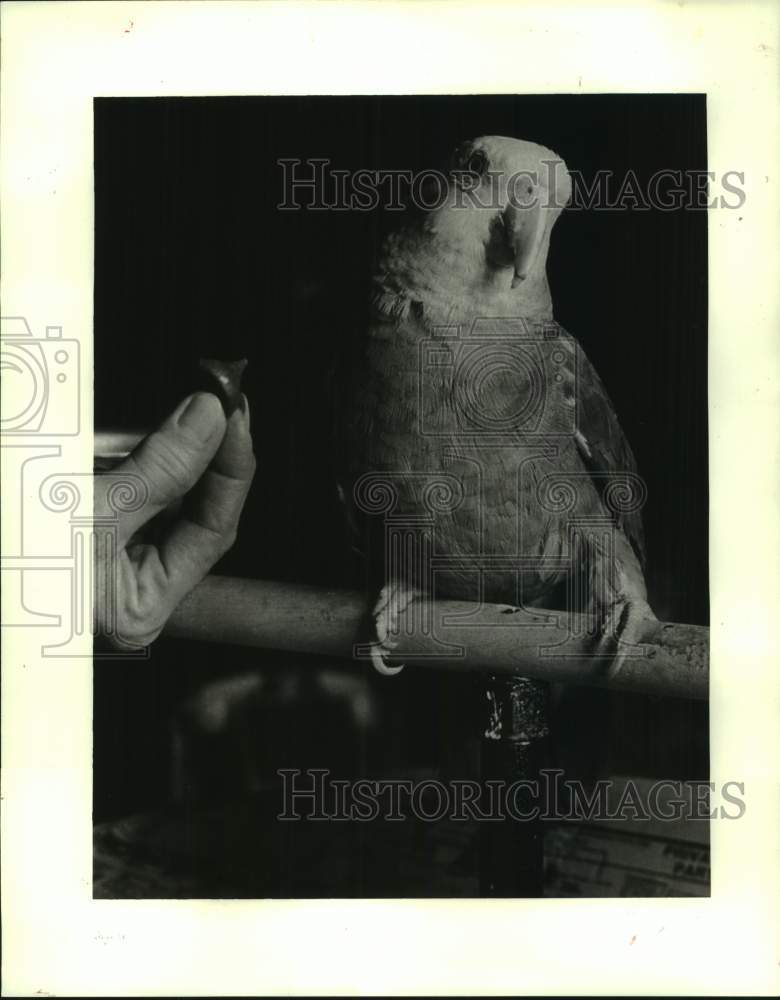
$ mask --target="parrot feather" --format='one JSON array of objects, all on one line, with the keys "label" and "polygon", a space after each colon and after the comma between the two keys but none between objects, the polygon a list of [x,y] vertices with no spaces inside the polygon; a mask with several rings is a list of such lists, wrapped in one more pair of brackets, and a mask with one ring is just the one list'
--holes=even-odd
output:
[{"label": "parrot feather", "polygon": [[[349,346],[339,388],[342,496],[353,506],[351,518],[379,522],[357,496],[366,476],[382,477],[393,495],[392,516],[419,517],[430,514],[430,484],[454,483],[457,502],[436,509],[434,548],[447,565],[436,572],[435,593],[443,597],[553,607],[562,587],[576,579],[585,580],[584,606],[603,622],[624,621],[627,606],[636,622],[650,616],[642,569],[645,557],[640,504],[624,501],[639,479],[634,458],[605,387],[577,341],[555,321],[545,266],[553,227],[571,194],[571,183],[563,160],[546,147],[506,137],[487,136],[468,142],[456,150],[450,186],[440,206],[410,218],[385,240],[373,281],[370,318]],[[374,550],[374,565],[387,588],[376,607],[384,615],[406,604],[396,593],[399,586],[421,591],[432,587],[428,565],[419,558],[403,566],[385,564],[386,544],[380,538],[362,547]],[[611,544],[592,525],[614,526]],[[622,484],[624,503],[614,504],[615,487]],[[379,630],[384,639],[390,630],[386,621]]]}]

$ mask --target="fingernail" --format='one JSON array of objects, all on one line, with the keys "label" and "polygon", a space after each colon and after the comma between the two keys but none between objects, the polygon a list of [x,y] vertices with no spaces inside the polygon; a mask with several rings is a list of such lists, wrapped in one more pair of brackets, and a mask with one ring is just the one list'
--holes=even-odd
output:
[{"label": "fingernail", "polygon": [[177,425],[190,431],[205,439],[209,438],[221,425],[222,407],[220,402],[214,394],[198,392],[193,395],[183,402],[174,414],[174,420]]},{"label": "fingernail", "polygon": [[249,403],[248,399],[245,394],[242,393],[238,408],[244,416],[247,429],[249,429],[251,425],[251,417]]}]

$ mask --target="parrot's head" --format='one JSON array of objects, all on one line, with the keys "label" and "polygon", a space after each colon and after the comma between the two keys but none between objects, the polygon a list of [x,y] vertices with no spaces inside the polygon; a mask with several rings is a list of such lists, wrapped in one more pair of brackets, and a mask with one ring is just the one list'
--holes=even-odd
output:
[{"label": "parrot's head", "polygon": [[537,144],[503,136],[485,136],[460,144],[451,157],[447,185],[440,197],[425,210],[421,228],[398,234],[388,242],[381,272],[384,290],[397,289],[403,281],[405,294],[420,302],[431,322],[457,321],[471,313],[549,316],[553,315],[546,275],[546,262],[552,227],[571,196],[571,181],[565,163],[554,151]]},{"label": "parrot's head", "polygon": [[484,261],[487,266],[502,271],[513,289],[544,269],[551,228],[571,196],[571,181],[564,161],[550,149],[534,143],[501,136],[486,136],[465,143],[456,149],[450,164],[451,188],[446,202],[438,211],[435,225],[440,232],[461,237],[464,242],[480,245],[484,250]]}]

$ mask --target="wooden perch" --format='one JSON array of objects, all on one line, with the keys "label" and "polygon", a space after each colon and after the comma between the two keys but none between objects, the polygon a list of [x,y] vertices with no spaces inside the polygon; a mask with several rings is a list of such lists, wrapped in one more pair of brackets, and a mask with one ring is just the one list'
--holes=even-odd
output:
[{"label": "wooden perch", "polygon": [[[396,654],[400,662],[450,669],[528,676],[548,681],[582,684],[652,695],[707,699],[709,664],[709,629],[701,626],[650,622],[641,638],[645,655],[625,658],[617,672],[610,672],[610,662],[592,659],[593,638],[584,634],[584,618],[559,612],[517,610],[506,606],[469,604],[465,602],[422,599],[413,603],[401,619]],[[365,632],[367,601],[361,594],[298,584],[209,576],[184,600],[168,623],[165,634],[174,637],[348,658],[361,654],[361,639]]]}]

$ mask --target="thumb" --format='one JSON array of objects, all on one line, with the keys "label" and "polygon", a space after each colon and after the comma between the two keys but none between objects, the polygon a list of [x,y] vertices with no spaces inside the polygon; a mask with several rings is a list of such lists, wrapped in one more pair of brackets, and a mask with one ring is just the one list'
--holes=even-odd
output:
[{"label": "thumb", "polygon": [[114,475],[124,473],[140,477],[147,489],[148,500],[141,509],[122,515],[119,526],[119,542],[121,546],[145,523],[162,510],[191,490],[204,473],[219,448],[226,430],[226,419],[219,399],[211,393],[199,392],[186,398],[160,426],[140,443],[130,456],[114,471]]}]

